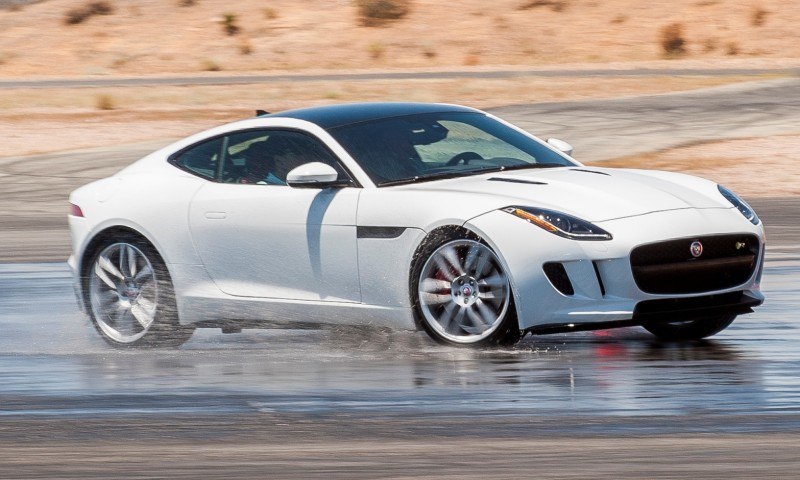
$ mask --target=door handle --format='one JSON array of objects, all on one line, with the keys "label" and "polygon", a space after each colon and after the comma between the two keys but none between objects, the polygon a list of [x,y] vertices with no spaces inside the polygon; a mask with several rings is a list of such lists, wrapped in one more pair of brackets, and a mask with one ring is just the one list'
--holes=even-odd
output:
[{"label": "door handle", "polygon": [[208,219],[224,219],[227,217],[227,213],[225,212],[212,211],[210,212],[206,212],[204,216]]}]

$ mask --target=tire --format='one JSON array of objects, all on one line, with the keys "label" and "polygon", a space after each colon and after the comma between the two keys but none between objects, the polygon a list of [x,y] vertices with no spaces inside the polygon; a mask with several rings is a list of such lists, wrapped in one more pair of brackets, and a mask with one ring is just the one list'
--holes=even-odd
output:
[{"label": "tire", "polygon": [[433,234],[418,251],[411,273],[410,289],[414,314],[417,322],[438,343],[462,346],[491,346],[512,345],[518,341],[520,336],[510,283],[501,262],[489,246],[474,237],[462,235]]},{"label": "tire", "polygon": [[696,320],[679,322],[659,323],[654,323],[644,324],[643,327],[661,340],[670,341],[678,341],[697,340],[712,336],[720,332],[729,326],[735,319],[737,315],[721,315]]},{"label": "tire", "polygon": [[144,347],[173,347],[181,345],[192,335],[194,328],[179,325],[173,285],[166,266],[154,247],[140,237],[131,234],[115,237],[98,245],[85,272],[84,297],[93,325],[107,343],[119,348]]}]

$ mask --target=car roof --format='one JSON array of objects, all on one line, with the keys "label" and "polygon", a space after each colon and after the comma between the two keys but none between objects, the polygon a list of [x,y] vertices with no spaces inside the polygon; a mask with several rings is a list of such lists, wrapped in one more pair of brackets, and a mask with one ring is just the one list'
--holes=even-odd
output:
[{"label": "car roof", "polygon": [[455,112],[481,113],[480,111],[472,108],[455,105],[427,103],[393,102],[374,102],[370,103],[351,103],[296,109],[264,115],[258,118],[291,118],[303,120],[316,124],[325,129],[331,129],[351,124],[387,118],[417,114]]}]

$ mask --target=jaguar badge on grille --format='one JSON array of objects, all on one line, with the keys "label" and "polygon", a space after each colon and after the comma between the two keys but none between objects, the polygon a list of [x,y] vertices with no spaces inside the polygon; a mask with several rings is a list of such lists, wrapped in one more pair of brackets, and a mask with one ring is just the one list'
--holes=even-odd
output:
[{"label": "jaguar badge on grille", "polygon": [[690,252],[692,256],[696,258],[701,256],[703,252],[703,247],[702,243],[698,241],[695,241],[691,243],[690,248]]}]

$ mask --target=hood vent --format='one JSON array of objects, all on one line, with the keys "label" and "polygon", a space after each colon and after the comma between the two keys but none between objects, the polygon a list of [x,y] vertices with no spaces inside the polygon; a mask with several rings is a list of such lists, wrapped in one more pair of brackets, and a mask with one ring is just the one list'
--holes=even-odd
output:
[{"label": "hood vent", "polygon": [[610,174],[603,172],[589,170],[583,169],[569,169],[572,171],[582,172],[589,173],[597,174],[601,175],[610,176]]},{"label": "hood vent", "polygon": [[517,183],[537,185],[547,185],[547,183],[538,181],[528,180],[515,178],[493,177],[486,181],[495,181],[502,182]]}]

